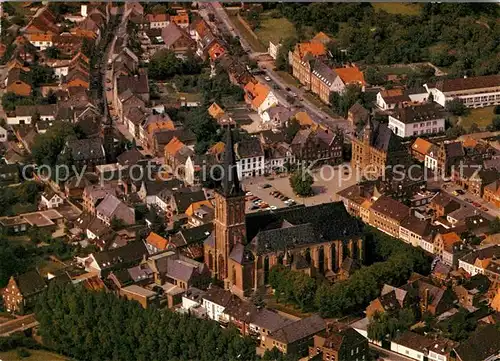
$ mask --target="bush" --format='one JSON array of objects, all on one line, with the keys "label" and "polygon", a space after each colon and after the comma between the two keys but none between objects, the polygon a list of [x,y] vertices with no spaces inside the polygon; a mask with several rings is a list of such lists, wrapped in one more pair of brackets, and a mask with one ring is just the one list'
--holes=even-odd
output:
[{"label": "bush", "polygon": [[23,348],[19,348],[18,350],[17,348],[17,353],[18,357],[22,358],[26,358],[30,356],[31,356],[31,354],[27,349]]}]

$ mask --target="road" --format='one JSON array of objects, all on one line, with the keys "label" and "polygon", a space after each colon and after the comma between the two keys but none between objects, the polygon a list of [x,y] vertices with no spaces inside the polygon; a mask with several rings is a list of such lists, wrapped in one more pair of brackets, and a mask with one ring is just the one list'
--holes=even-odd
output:
[{"label": "road", "polygon": [[30,328],[36,327],[38,325],[38,321],[35,319],[34,314],[31,314],[26,316],[20,317],[10,321],[4,323],[0,325],[0,337],[4,337],[9,336],[16,332],[21,332],[26,330]]},{"label": "road", "polygon": [[[500,217],[500,210],[496,208],[491,204],[487,202],[481,198],[473,195],[467,192],[463,195],[454,196],[453,191],[461,189],[460,187],[452,183],[446,183],[441,186],[441,190],[445,192],[452,198],[456,201],[463,206],[473,207],[477,212],[479,214],[489,220],[493,220],[497,217]],[[469,202],[465,201],[466,198],[478,203],[483,207],[487,208],[489,210],[487,211],[482,210],[484,209],[480,209]]]},{"label": "road", "polygon": [[[265,72],[280,89],[273,90],[281,103],[286,106],[291,106],[286,99],[287,95],[291,95],[291,91],[300,97],[296,102],[301,104],[303,108],[316,118],[318,122],[331,127],[336,126],[343,129],[348,133],[352,132],[352,128],[347,120],[341,117],[333,118],[306,99],[304,97],[305,90],[287,84],[279,75],[279,74],[271,69],[261,67]],[[238,37],[244,51],[248,53],[251,58],[254,58],[262,53],[253,52],[250,45],[234,26],[231,20],[219,2],[213,2],[209,3],[205,3],[203,11],[199,13],[212,12],[215,16],[224,26],[227,33],[234,37]]]}]

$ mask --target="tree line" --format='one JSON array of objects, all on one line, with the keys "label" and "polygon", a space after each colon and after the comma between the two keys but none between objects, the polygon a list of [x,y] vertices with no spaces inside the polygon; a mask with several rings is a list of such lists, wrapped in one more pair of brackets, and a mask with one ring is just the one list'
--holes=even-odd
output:
[{"label": "tree line", "polygon": [[450,74],[461,76],[466,75],[476,75],[495,74],[500,71],[500,59],[496,56],[500,51],[500,45],[497,40],[500,36],[500,24],[496,21],[500,10],[496,4],[480,4],[476,3],[466,4],[425,4],[418,15],[390,14],[384,11],[377,11],[369,3],[337,4],[333,6],[327,3],[282,3],[277,6],[282,15],[294,23],[300,38],[307,38],[306,29],[311,27],[316,31],[325,31],[334,37],[339,48],[347,50],[346,61],[362,61],[368,64],[387,64],[429,61],[438,66],[446,67]]},{"label": "tree line", "polygon": [[410,246],[398,240],[370,227],[366,227],[365,236],[365,258],[373,263],[363,267],[346,280],[332,284],[323,280],[315,281],[305,274],[291,270],[280,265],[273,267],[270,272],[269,280],[278,301],[285,301],[296,305],[304,311],[318,311],[324,317],[340,317],[359,311],[368,305],[370,301],[379,296],[382,287],[385,283],[396,286],[405,283],[412,272],[427,274],[430,269],[430,261],[421,250]]},{"label": "tree line", "polygon": [[79,286],[56,287],[49,287],[47,292],[41,297],[36,310],[36,316],[40,324],[39,333],[43,339],[44,345],[62,354],[81,360],[201,360],[256,360],[255,343],[249,337],[241,337],[237,329],[231,328],[224,330],[214,321],[202,320],[166,310],[143,309],[138,303],[121,299],[110,293],[100,292],[91,292]]}]

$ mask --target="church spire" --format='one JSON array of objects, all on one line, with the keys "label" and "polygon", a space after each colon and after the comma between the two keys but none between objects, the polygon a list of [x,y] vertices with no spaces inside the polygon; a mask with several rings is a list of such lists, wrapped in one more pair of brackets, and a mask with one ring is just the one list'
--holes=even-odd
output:
[{"label": "church spire", "polygon": [[239,182],[234,146],[232,134],[232,130],[230,124],[226,128],[226,137],[224,154],[224,158],[223,171],[221,185],[221,194],[225,196],[225,197],[238,196],[243,193]]}]

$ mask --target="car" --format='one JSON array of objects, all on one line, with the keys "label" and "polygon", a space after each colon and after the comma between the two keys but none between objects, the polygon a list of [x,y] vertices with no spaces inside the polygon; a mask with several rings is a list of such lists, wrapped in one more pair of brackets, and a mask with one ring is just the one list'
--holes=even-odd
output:
[{"label": "car", "polygon": [[111,83],[111,79],[107,78],[106,81],[107,83]]},{"label": "car", "polygon": [[472,201],[472,200],[468,198],[464,198],[465,201],[471,203]]},{"label": "car", "polygon": [[252,192],[248,191],[248,193],[247,191],[245,195],[248,196],[252,196],[253,195]]},{"label": "car", "polygon": [[290,91],[292,90],[288,87],[286,87],[285,89],[286,91]]},{"label": "car", "polygon": [[465,191],[464,191],[460,189],[456,191],[459,195],[464,195],[465,193]]},{"label": "car", "polygon": [[453,191],[452,193],[455,197],[456,196],[458,195],[457,191]]},{"label": "car", "polygon": [[272,81],[270,80],[272,79],[268,76],[265,76],[264,79],[268,82]]},{"label": "car", "polygon": [[292,97],[296,98],[297,96],[297,94],[291,91],[289,92]]},{"label": "car", "polygon": [[271,188],[273,186],[271,185],[266,183],[260,186],[263,190],[264,189]]},{"label": "car", "polygon": [[486,212],[487,212],[490,210],[486,207],[484,206],[480,208],[482,209],[482,210]]},{"label": "car", "polygon": [[274,84],[272,85],[273,89],[279,90],[281,88],[276,84]]},{"label": "car", "polygon": [[472,204],[476,207],[481,207],[481,204],[477,202],[473,202]]},{"label": "car", "polygon": [[[106,90],[106,91],[110,91],[113,89],[111,87],[107,87]],[[111,110],[111,107],[110,108]]]},{"label": "car", "polygon": [[271,210],[275,210],[278,208],[276,206],[272,205],[269,207]]}]

